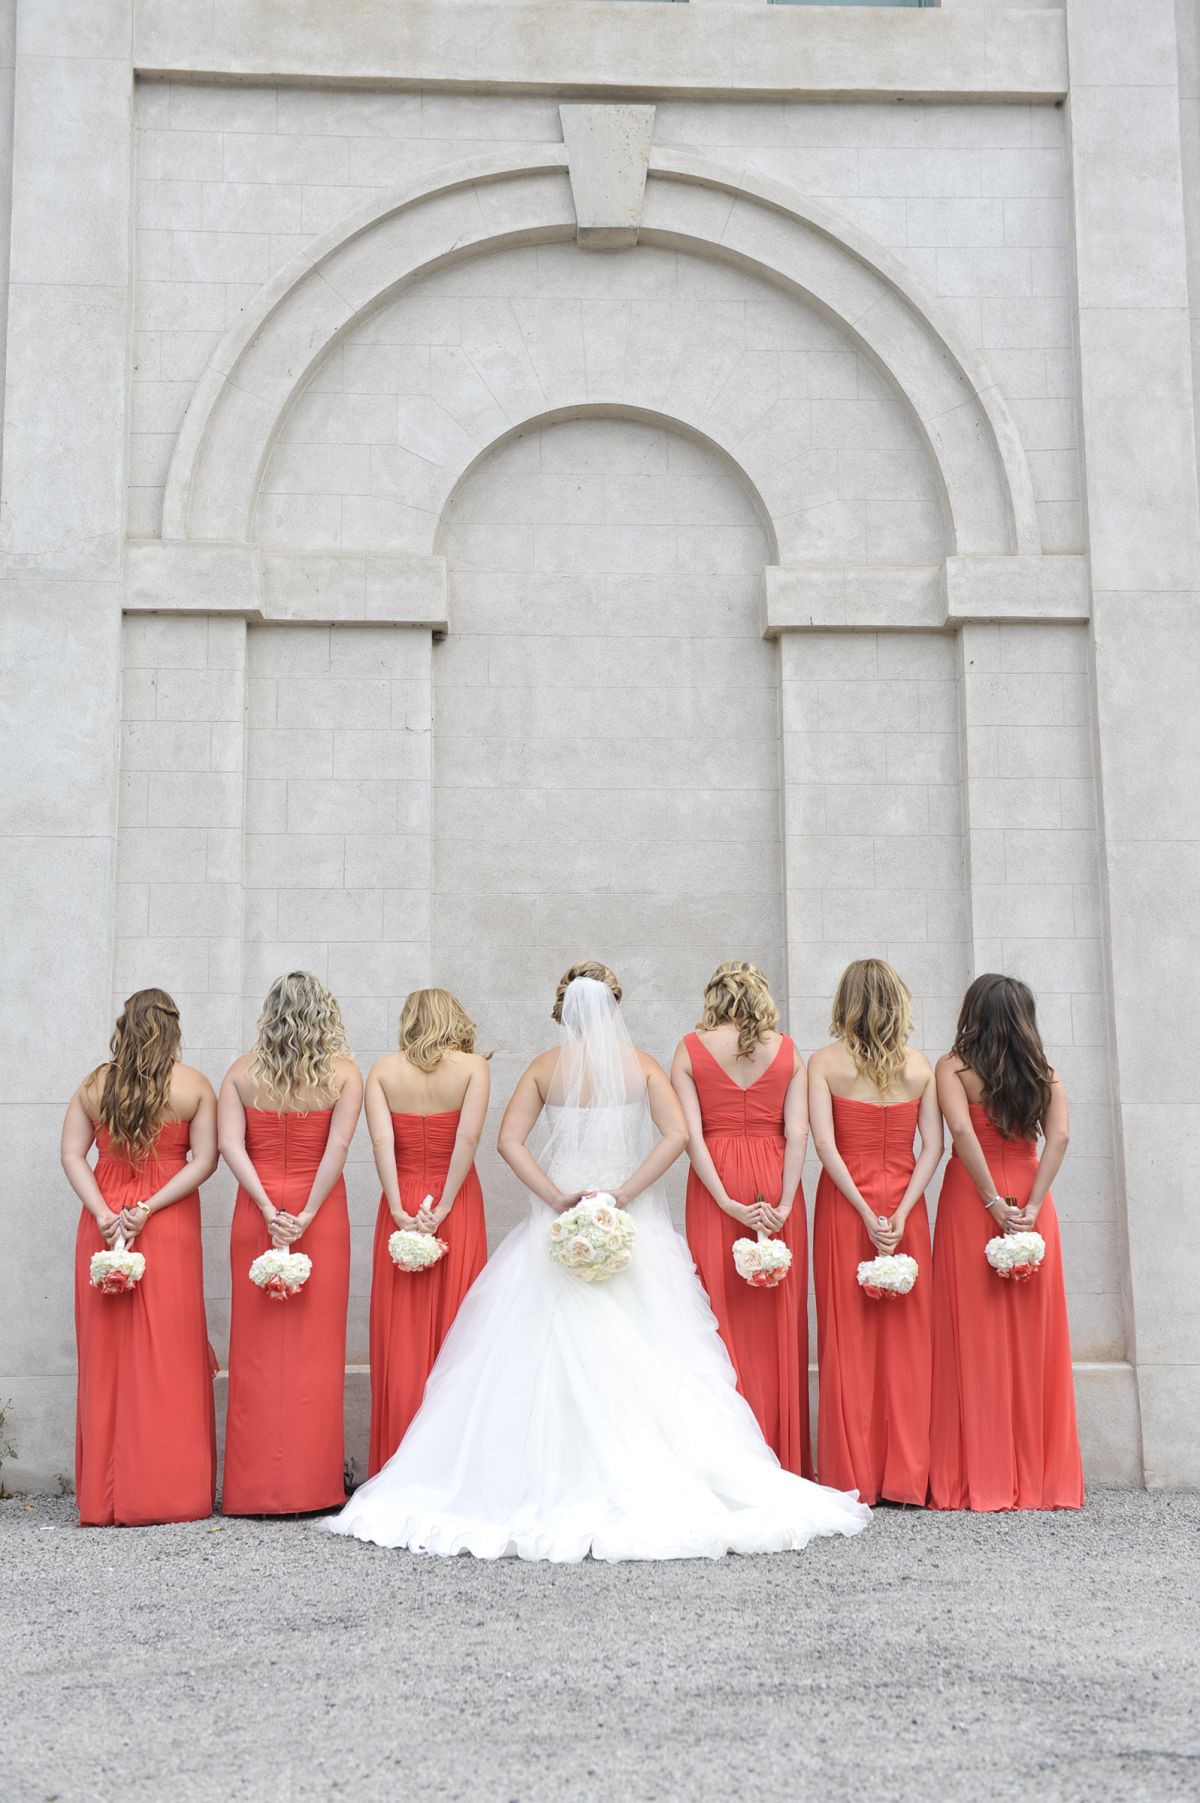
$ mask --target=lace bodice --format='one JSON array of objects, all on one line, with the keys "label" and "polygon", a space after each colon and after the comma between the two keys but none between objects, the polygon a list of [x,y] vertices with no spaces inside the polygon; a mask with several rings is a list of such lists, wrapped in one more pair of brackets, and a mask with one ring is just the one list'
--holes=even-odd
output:
[{"label": "lace bodice", "polygon": [[647,1109],[642,1099],[622,1105],[580,1109],[548,1104],[544,1108],[549,1134],[549,1155],[546,1171],[552,1182],[566,1192],[585,1189],[614,1189],[624,1182],[642,1162],[649,1147]]}]

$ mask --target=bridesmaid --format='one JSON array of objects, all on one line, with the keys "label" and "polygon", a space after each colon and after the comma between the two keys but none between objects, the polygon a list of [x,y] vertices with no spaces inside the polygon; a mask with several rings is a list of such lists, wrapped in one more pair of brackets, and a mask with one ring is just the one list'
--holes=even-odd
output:
[{"label": "bridesmaid", "polygon": [[[216,1472],[213,1361],[206,1334],[199,1187],[217,1167],[216,1098],[203,1074],[178,1061],[181,1037],[178,1009],[167,993],[152,987],[129,997],[111,1038],[111,1059],[86,1078],[69,1103],[62,1134],[61,1162],[82,1207],[76,1239],[75,1314],[78,1355],[76,1494],[81,1525],[141,1525],[201,1519],[212,1513]],[[146,1256],[145,1274],[131,1293],[108,1298],[90,1285],[90,1259],[119,1237]],[[94,1140],[99,1155],[93,1169],[86,1156]]]},{"label": "bridesmaid", "polygon": [[[890,964],[872,957],[849,964],[838,986],[830,1029],[835,1041],[816,1052],[809,1062],[809,1107],[814,1144],[823,1167],[814,1211],[813,1260],[818,1329],[819,1399],[817,1447],[820,1482],[858,1493],[862,1501],[925,1504],[928,1486],[932,1344],[932,1264],[930,1231],[924,1193],[942,1158],[943,1136],[934,1073],[925,1055],[907,1045],[912,1023],[910,990]],[[871,1299],[857,1283],[858,1262],[895,1251],[915,1257],[919,1272],[915,1288],[896,1302]]]},{"label": "bridesmaid", "polygon": [[[686,1200],[686,1237],[743,1392],[782,1466],[805,1477],[812,1477],[808,1401],[806,1217],[801,1175],[808,1130],[805,1066],[791,1039],[778,1031],[779,1014],[763,974],[751,963],[732,961],[720,965],[705,988],[702,1021],[676,1048],[671,1075],[688,1127],[690,1164]],[[732,1251],[735,1240],[761,1232],[779,1237],[793,1252],[792,1270],[774,1289],[754,1289],[736,1274]]]},{"label": "bridesmaid", "polygon": [[[272,984],[259,1019],[257,1048],[234,1062],[222,1083],[218,1108],[220,1151],[239,1183],[231,1230],[232,1302],[222,1511],[227,1514],[292,1514],[332,1509],[345,1501],[343,1408],[350,1249],[344,1167],[362,1102],[362,1078],[350,1055],[338,1003],[318,978],[306,972],[292,972]],[[286,1301],[273,1300],[248,1280],[251,1261],[272,1247],[297,1247],[312,1258],[312,1274],[301,1290]]]},{"label": "bridesmaid", "polygon": [[[986,1510],[1079,1508],[1084,1498],[1059,1228],[1050,1188],[1069,1143],[1068,1103],[1062,1084],[1045,1057],[1031,989],[1017,979],[989,973],[976,979],[964,997],[953,1050],[937,1062],[938,1095],[954,1144],[939,1198],[934,1257],[934,1352],[930,1502],[934,1508]],[[985,1243],[999,1233],[1035,1230],[1045,1239],[1045,1258],[1032,1280],[1018,1285],[1000,1278],[986,1262]]]},{"label": "bridesmaid", "polygon": [[[400,1021],[398,1051],[377,1061],[368,1075],[365,1111],[382,1188],[375,1233],[370,1323],[371,1411],[368,1475],[376,1473],[397,1449],[422,1400],[426,1381],[464,1296],[486,1262],[487,1246],[482,1192],[473,1161],[488,1110],[490,1080],[487,1059],[475,1052],[476,1026],[454,996],[445,989],[423,989],[408,996]],[[438,1235],[448,1247],[442,1259],[422,1273],[405,1273],[389,1257],[388,1240],[397,1227]]]}]

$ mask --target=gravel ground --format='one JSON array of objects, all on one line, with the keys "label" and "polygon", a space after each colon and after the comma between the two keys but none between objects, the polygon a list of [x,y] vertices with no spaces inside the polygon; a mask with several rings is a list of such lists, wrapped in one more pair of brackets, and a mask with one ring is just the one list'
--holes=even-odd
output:
[{"label": "gravel ground", "polygon": [[7,1803],[159,1802],[462,1799],[501,1803],[641,1803],[645,1800],[840,1799],[1162,1799],[1200,1796],[1200,1495],[1096,1492],[1081,1515],[941,1516],[884,1508],[858,1540],[816,1543],[801,1555],[674,1564],[565,1567],[427,1559],[325,1537],[312,1522],[229,1521],[139,1530],[78,1530],[70,1500],[17,1499],[0,1504],[4,1631],[0,1644],[0,1797]]}]

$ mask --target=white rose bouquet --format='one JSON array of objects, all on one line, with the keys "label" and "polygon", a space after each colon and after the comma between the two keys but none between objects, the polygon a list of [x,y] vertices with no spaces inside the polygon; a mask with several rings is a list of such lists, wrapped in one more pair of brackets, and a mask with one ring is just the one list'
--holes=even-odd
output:
[{"label": "white rose bouquet", "polygon": [[107,1297],[129,1293],[143,1277],[146,1265],[145,1254],[127,1248],[123,1234],[117,1234],[112,1248],[97,1252],[91,1258],[89,1270],[90,1284]]},{"label": "white rose bouquet", "polygon": [[305,1254],[274,1247],[255,1258],[249,1268],[249,1277],[270,1299],[284,1302],[295,1296],[308,1280],[312,1271],[312,1259]]},{"label": "white rose bouquet", "polygon": [[1013,1282],[1024,1282],[1033,1278],[1045,1255],[1045,1242],[1043,1236],[1034,1231],[1020,1231],[994,1237],[988,1241],[985,1250],[988,1263],[1000,1277]]},{"label": "white rose bouquet", "polygon": [[606,1282],[626,1269],[631,1262],[637,1235],[636,1224],[627,1211],[619,1207],[611,1194],[604,1192],[583,1199],[557,1217],[548,1230],[547,1243],[551,1258],[576,1278],[589,1283]]},{"label": "white rose bouquet", "polygon": [[857,1265],[857,1280],[867,1296],[876,1299],[894,1300],[912,1291],[918,1276],[918,1262],[908,1254],[879,1255]]},{"label": "white rose bouquet", "polygon": [[745,1237],[735,1240],[732,1248],[733,1260],[738,1273],[751,1287],[772,1288],[783,1282],[792,1267],[792,1252],[784,1243],[760,1231],[756,1240]]},{"label": "white rose bouquet", "polygon": [[388,1251],[393,1261],[403,1271],[413,1273],[428,1270],[444,1256],[448,1249],[447,1243],[439,1237],[411,1229],[398,1229],[388,1239]]}]

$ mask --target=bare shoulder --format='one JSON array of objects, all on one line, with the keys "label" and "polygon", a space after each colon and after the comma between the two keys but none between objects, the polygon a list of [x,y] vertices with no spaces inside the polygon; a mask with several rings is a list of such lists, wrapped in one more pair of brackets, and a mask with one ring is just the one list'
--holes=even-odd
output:
[{"label": "bare shoulder", "polygon": [[362,1083],[361,1074],[357,1065],[353,1058],[345,1056],[339,1056],[334,1059],[333,1074],[338,1093],[348,1084]]},{"label": "bare shoulder", "polygon": [[648,1079],[653,1076],[666,1079],[666,1073],[660,1063],[649,1053],[640,1048],[636,1048],[636,1055],[639,1066],[644,1076]]},{"label": "bare shoulder", "polygon": [[207,1076],[200,1070],[178,1061],[172,1069],[171,1082],[171,1104],[174,1111],[188,1118],[204,1101],[215,1098],[213,1087]]},{"label": "bare shoulder", "polygon": [[960,1075],[969,1068],[958,1055],[952,1052],[947,1052],[938,1058],[935,1068],[935,1072],[939,1077],[945,1075]]},{"label": "bare shoulder", "polygon": [[833,1065],[836,1053],[839,1049],[836,1043],[828,1043],[810,1052],[808,1063],[808,1068],[811,1073],[818,1076],[824,1076]]},{"label": "bare shoulder", "polygon": [[385,1082],[398,1076],[402,1068],[402,1057],[397,1051],[380,1056],[372,1064],[368,1073],[368,1081]]},{"label": "bare shoulder", "polygon": [[226,1073],[226,1078],[236,1082],[248,1076],[255,1059],[255,1052],[246,1052],[234,1060]]},{"label": "bare shoulder", "polygon": [[551,1048],[535,1056],[526,1069],[521,1081],[529,1080],[534,1083],[544,1098],[557,1067],[559,1056],[559,1048]]},{"label": "bare shoulder", "polygon": [[691,1058],[690,1049],[687,1043],[687,1036],[678,1041],[672,1055],[672,1069],[677,1065],[691,1073]]},{"label": "bare shoulder", "polygon": [[933,1068],[926,1054],[918,1048],[910,1047],[907,1053],[906,1063],[908,1076],[915,1081],[927,1081],[933,1074]]},{"label": "bare shoulder", "polygon": [[109,1066],[106,1062],[84,1078],[76,1093],[85,1111],[93,1121],[97,1121],[99,1117],[104,1085]]}]

